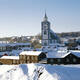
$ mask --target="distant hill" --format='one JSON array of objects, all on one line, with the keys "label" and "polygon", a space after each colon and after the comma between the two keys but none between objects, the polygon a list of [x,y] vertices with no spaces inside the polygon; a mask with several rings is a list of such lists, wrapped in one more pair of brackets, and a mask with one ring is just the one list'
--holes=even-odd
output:
[{"label": "distant hill", "polygon": [[63,38],[68,37],[80,37],[80,31],[78,32],[68,32],[56,33],[58,36]]},{"label": "distant hill", "polygon": [[[25,36],[17,37],[19,36],[15,37],[8,37],[0,38],[0,41],[7,41],[12,42],[16,41],[19,42],[23,42],[28,41],[28,42],[32,40],[34,37],[38,40],[39,38],[41,41],[41,34],[39,32],[39,34],[32,36]],[[67,38],[65,37],[71,38],[80,37],[80,31],[76,32],[68,32],[56,33],[60,38]]]}]

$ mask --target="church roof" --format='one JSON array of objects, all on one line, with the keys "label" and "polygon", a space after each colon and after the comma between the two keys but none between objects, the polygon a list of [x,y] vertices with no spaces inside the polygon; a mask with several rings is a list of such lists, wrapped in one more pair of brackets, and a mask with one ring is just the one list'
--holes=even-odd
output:
[{"label": "church roof", "polygon": [[47,21],[48,19],[46,12],[45,11],[45,15],[43,21]]},{"label": "church roof", "polygon": [[57,37],[56,33],[54,33],[51,29],[50,31],[50,35],[51,39],[53,39],[60,40],[58,36]]}]

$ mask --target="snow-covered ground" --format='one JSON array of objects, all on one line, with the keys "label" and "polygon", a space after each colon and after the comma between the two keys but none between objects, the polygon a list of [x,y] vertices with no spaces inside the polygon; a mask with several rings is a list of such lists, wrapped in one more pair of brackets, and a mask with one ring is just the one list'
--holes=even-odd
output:
[{"label": "snow-covered ground", "polygon": [[55,65],[41,64],[21,64],[19,65],[0,65],[0,80],[80,80],[80,65]]}]

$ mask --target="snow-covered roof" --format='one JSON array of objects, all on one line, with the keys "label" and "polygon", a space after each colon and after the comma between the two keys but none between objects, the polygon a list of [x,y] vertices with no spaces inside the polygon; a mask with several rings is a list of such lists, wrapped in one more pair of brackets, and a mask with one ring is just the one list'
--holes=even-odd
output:
[{"label": "snow-covered roof", "polygon": [[19,56],[2,56],[0,59],[19,59]]},{"label": "snow-covered roof", "polygon": [[3,47],[9,45],[5,43],[0,43],[0,47]]},{"label": "snow-covered roof", "polygon": [[80,57],[80,51],[78,50],[72,50],[68,52],[66,51],[54,51],[48,52],[47,57],[48,58],[63,58],[70,54],[72,54],[78,57]]},{"label": "snow-covered roof", "polygon": [[70,54],[70,52],[64,51],[50,51],[52,52],[48,52],[47,57],[48,58],[63,58],[69,54]]},{"label": "snow-covered roof", "polygon": [[79,44],[76,48],[80,49],[80,45]]},{"label": "snow-covered roof", "polygon": [[24,51],[19,54],[21,55],[36,55],[37,56],[41,54],[43,52],[41,51]]},{"label": "snow-covered roof", "polygon": [[74,50],[70,51],[72,54],[78,57],[80,57],[80,50]]},{"label": "snow-covered roof", "polygon": [[22,53],[22,50],[11,50],[13,51],[8,51],[0,52],[0,55],[2,55],[6,54],[11,55],[18,56],[21,51]]}]

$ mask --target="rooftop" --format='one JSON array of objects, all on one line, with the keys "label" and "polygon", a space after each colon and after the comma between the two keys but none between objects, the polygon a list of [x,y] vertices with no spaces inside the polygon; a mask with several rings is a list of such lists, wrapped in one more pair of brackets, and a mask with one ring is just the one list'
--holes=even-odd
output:
[{"label": "rooftop", "polygon": [[19,56],[2,56],[0,59],[18,59],[19,61]]},{"label": "rooftop", "polygon": [[70,51],[72,54],[78,57],[80,57],[80,50],[74,50]]},{"label": "rooftop", "polygon": [[41,54],[43,52],[41,51],[24,51],[19,54],[21,55],[36,55],[37,56]]},{"label": "rooftop", "polygon": [[70,52],[64,51],[50,51],[52,52],[48,52],[47,57],[48,58],[63,58],[69,54],[70,54]]}]

